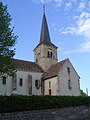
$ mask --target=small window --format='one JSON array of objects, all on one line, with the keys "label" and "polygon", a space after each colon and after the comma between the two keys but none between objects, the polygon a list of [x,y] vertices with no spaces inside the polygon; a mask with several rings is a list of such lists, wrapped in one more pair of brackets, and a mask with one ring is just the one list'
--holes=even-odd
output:
[{"label": "small window", "polygon": [[2,82],[2,84],[6,84],[6,77],[4,75]]},{"label": "small window", "polygon": [[68,66],[67,69],[68,75],[70,72],[70,68]]},{"label": "small window", "polygon": [[36,59],[36,63],[38,63],[38,59]]},{"label": "small window", "polygon": [[35,80],[35,85],[38,90],[40,87],[40,81],[39,80]]},{"label": "small window", "polygon": [[51,88],[51,82],[49,80],[49,88]]},{"label": "small window", "polygon": [[48,50],[47,56],[49,59],[49,52]]},{"label": "small window", "polygon": [[68,80],[68,89],[72,90],[71,89],[71,82],[72,81]]},{"label": "small window", "polygon": [[20,78],[19,83],[20,86],[24,85],[23,84],[23,80],[24,79]]},{"label": "small window", "polygon": [[78,87],[80,90],[80,82],[78,78]]},{"label": "small window", "polygon": [[52,59],[53,54],[51,51],[51,57]]},{"label": "small window", "polygon": [[47,56],[48,58],[52,58],[53,54],[52,52],[48,51]]}]

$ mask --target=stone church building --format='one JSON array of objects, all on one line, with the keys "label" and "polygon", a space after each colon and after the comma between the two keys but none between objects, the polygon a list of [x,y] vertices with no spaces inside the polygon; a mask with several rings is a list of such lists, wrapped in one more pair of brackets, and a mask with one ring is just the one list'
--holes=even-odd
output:
[{"label": "stone church building", "polygon": [[34,62],[27,61],[15,59],[13,60],[13,64],[15,67],[17,71],[15,75],[12,77],[8,76],[4,76],[1,78],[0,79],[0,95],[40,95],[64,95],[75,96],[79,96],[80,94],[80,80],[79,82],[80,77],[71,63],[69,59],[65,59],[62,61],[58,62],[57,53],[57,46],[53,44],[50,38],[47,21],[46,18],[45,12],[44,11],[43,16],[41,30],[40,37],[40,41],[38,45],[34,48]]}]

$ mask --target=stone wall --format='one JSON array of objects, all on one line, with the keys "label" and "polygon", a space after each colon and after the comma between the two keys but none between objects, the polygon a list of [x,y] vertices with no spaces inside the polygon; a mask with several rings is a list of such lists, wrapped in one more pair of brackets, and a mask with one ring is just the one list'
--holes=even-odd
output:
[{"label": "stone wall", "polygon": [[75,108],[71,107],[60,109],[56,109],[42,110],[28,111],[22,112],[6,113],[1,113],[0,116],[0,120],[90,120],[90,107],[82,106],[80,107],[73,107]]},{"label": "stone wall", "polygon": [[[34,49],[34,61],[38,63],[43,69],[45,71],[52,65],[57,63],[58,62],[57,57],[57,48],[52,45],[53,46],[49,45],[51,46],[42,44],[40,45]],[[51,50],[52,54],[52,57],[47,57],[48,51],[50,52]]]}]

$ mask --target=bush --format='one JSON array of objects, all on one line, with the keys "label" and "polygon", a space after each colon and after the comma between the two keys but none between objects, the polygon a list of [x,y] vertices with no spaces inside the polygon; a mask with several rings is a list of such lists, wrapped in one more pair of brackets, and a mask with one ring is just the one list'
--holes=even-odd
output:
[{"label": "bush", "polygon": [[11,112],[26,111],[36,110],[49,109],[61,108],[65,107],[69,107],[73,106],[72,107],[84,105],[89,106],[90,104],[90,97],[84,97],[78,96],[80,97],[66,96],[0,96],[0,113]]}]

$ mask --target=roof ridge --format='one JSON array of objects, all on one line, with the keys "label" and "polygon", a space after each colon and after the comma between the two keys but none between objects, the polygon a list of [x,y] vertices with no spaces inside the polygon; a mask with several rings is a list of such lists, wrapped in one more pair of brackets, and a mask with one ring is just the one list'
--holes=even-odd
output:
[{"label": "roof ridge", "polygon": [[65,63],[67,59],[65,59],[53,65],[43,74],[43,78],[44,80],[52,77],[57,76],[57,75],[59,71],[62,67],[64,63]]},{"label": "roof ridge", "polygon": [[43,72],[44,72],[43,68],[38,64],[34,62],[42,71]]},{"label": "roof ridge", "polygon": [[21,61],[26,62],[34,63],[34,62],[26,60],[18,59],[14,58],[13,60]]},{"label": "roof ridge", "polygon": [[42,74],[43,71],[41,67],[39,66],[34,62],[28,61],[18,59],[14,59],[13,58],[12,63],[15,67],[17,70],[28,71],[33,72],[31,71],[36,72],[41,72]]}]

